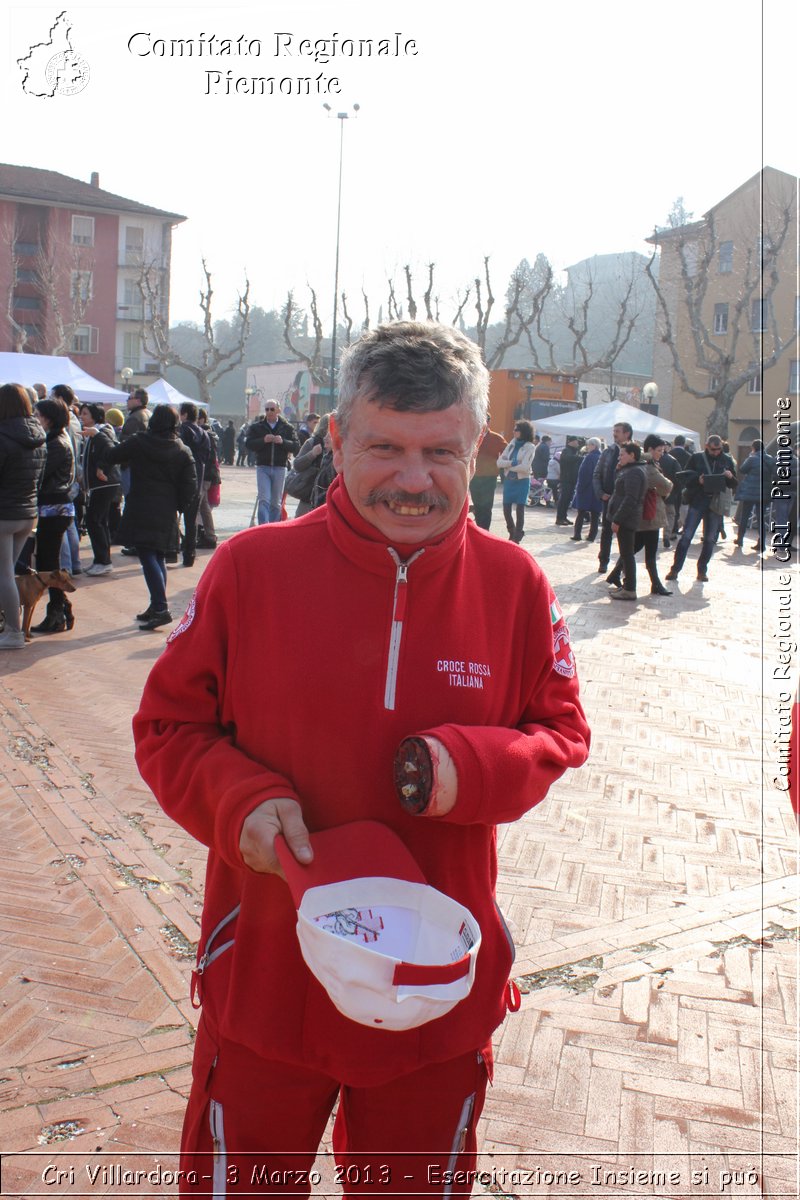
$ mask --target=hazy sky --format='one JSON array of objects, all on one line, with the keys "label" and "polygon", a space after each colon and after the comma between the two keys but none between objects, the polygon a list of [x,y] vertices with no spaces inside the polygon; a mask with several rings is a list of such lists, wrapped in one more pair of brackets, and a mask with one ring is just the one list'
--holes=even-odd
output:
[{"label": "hazy sky", "polygon": [[[97,170],[103,189],[188,216],[174,236],[172,320],[199,318],[196,300],[203,254],[214,272],[219,317],[230,309],[247,270],[253,301],[267,308],[281,306],[290,287],[304,305],[309,282],[317,289],[326,333],[332,312],[340,122],[321,107],[360,112],[344,124],[340,289],[347,291],[357,324],[362,316],[361,289],[368,291],[373,318],[387,296],[386,277],[394,274],[399,293],[406,262],[415,269],[420,297],[427,263],[434,261],[443,317],[453,316],[456,293],[490,260],[499,318],[509,274],[518,261],[544,251],[558,268],[595,253],[647,249],[643,240],[681,194],[697,216],[756,172],[763,162],[792,173],[798,169],[795,57],[800,22],[794,0],[676,0],[665,6],[637,0],[580,0],[567,4],[436,0],[367,4],[356,0],[235,6],[166,3],[156,7],[14,4],[6,11],[8,59],[3,73],[4,161],[53,169],[85,180]],[[39,98],[24,94],[17,61],[64,10],[72,21],[72,45],[90,67],[89,83],[79,94]],[[313,79],[313,95],[226,94],[227,72],[236,78]],[[395,54],[379,57],[332,55],[326,63],[301,50],[334,38],[388,40]],[[179,56],[153,53],[172,40],[213,36],[251,54]],[[342,91],[317,94],[336,77]]]}]

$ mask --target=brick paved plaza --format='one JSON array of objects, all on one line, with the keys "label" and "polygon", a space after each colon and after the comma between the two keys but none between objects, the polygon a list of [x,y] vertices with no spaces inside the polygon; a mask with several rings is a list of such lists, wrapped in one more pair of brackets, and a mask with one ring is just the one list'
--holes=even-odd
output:
[{"label": "brick paved plaza", "polygon": [[[594,741],[589,762],[557,783],[548,800],[516,825],[500,829],[500,899],[518,946],[515,975],[524,994],[521,1012],[509,1017],[496,1042],[497,1070],[481,1124],[483,1176],[475,1195],[734,1195],[797,1196],[798,887],[796,830],[788,799],[774,787],[783,699],[793,684],[780,679],[779,618],[789,605],[797,627],[799,581],[773,560],[758,569],[751,539],[744,552],[722,543],[703,586],[694,582],[694,550],[673,596],[615,605],[597,569],[596,547],[573,543],[548,509],[529,510],[525,548],[547,569],[569,623]],[[75,629],[14,652],[0,652],[0,794],[3,852],[0,858],[0,1139],[3,1196],[175,1195],[168,1176],[133,1187],[122,1175],[129,1168],[174,1170],[197,1014],[188,999],[203,884],[204,850],[163,816],[135,771],[129,722],[149,668],[163,647],[166,631],[140,633],[132,617],[147,599],[137,561],[116,555],[113,577],[78,580]],[[222,524],[227,533],[248,524],[255,490],[253,471],[224,469]],[[171,568],[168,590],[176,617],[185,606],[209,556],[201,551],[194,569]],[[289,604],[278,620],[303,653],[315,631],[294,628]]]}]

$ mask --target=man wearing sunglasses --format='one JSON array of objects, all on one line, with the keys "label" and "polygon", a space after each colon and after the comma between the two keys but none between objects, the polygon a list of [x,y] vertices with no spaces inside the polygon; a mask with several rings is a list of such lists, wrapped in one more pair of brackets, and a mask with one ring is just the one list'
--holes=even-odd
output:
[{"label": "man wearing sunglasses", "polygon": [[246,446],[256,456],[256,475],[258,502],[257,520],[259,525],[280,521],[282,500],[289,456],[298,452],[300,447],[295,428],[280,415],[278,401],[270,399],[266,401],[264,417],[251,425],[247,435]]}]

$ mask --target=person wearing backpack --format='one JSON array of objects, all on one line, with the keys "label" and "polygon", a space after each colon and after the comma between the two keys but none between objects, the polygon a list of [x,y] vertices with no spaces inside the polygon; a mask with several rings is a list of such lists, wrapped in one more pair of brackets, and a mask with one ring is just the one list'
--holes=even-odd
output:
[{"label": "person wearing backpack", "polygon": [[[673,484],[660,469],[660,461],[665,451],[667,443],[657,435],[651,434],[645,438],[641,463],[645,478],[645,488],[641,517],[638,523],[634,540],[634,555],[644,548],[646,569],[650,578],[652,595],[672,595],[671,591],[665,588],[658,575],[657,560],[659,545],[659,536],[666,519],[665,501],[672,491]],[[608,582],[617,589],[621,588],[622,559],[620,558],[608,578]]]}]

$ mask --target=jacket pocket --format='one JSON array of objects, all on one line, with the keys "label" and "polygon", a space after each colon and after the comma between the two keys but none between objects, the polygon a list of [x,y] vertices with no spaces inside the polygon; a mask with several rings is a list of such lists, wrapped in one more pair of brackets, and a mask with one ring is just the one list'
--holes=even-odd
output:
[{"label": "jacket pocket", "polygon": [[198,952],[198,959],[196,967],[192,973],[191,990],[191,1002],[194,1009],[202,1006],[202,977],[209,966],[224,953],[233,947],[235,943],[235,936],[225,937],[225,941],[222,937],[231,932],[228,928],[238,915],[241,909],[238,904],[230,913],[219,922],[209,935],[202,950]]},{"label": "jacket pocket", "polygon": [[507,943],[510,954],[510,966],[515,961],[516,953],[516,949],[515,944],[502,912],[495,898],[493,902],[503,932]]}]

